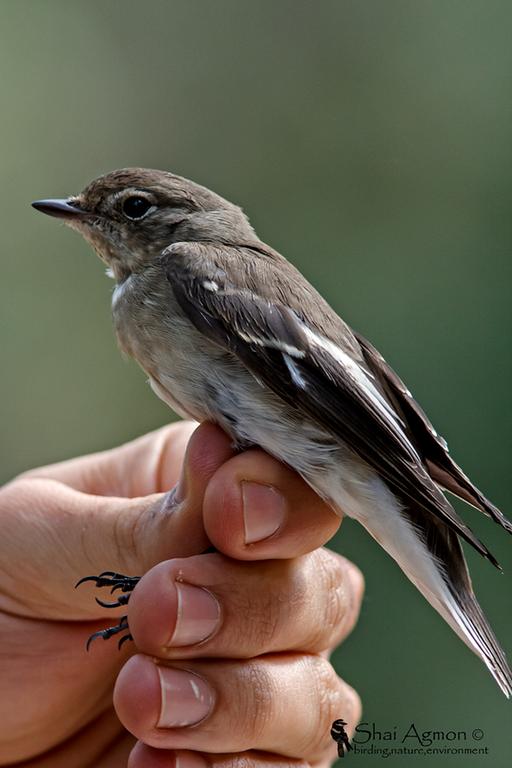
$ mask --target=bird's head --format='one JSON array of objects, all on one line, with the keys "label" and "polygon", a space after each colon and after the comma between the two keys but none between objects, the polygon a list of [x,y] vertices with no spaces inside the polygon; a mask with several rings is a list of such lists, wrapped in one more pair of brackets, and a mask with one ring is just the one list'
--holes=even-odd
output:
[{"label": "bird's head", "polygon": [[78,195],[63,199],[46,199],[31,203],[38,211],[60,218],[67,224],[80,232],[89,242],[117,279],[122,279],[133,272],[140,271],[157,260],[163,250],[174,242],[189,241],[209,241],[236,244],[255,240],[256,236],[247,218],[241,209],[206,188],[184,178],[164,171],[134,168],[115,171],[94,180]]}]

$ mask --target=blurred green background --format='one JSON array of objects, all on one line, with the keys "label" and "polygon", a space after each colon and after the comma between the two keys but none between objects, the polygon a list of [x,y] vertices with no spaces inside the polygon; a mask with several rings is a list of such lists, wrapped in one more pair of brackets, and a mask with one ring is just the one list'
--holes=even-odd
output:
[{"label": "blurred green background", "polygon": [[[4,0],[0,4],[0,184],[1,478],[6,480],[25,468],[117,444],[167,422],[173,416],[153,395],[138,368],[118,355],[110,325],[110,283],[101,264],[77,235],[32,211],[31,199],[77,193],[92,177],[117,167],[137,165],[168,169],[192,178],[243,205],[261,236],[297,264],[343,316],[375,343],[404,378],[449,442],[454,456],[494,501],[510,514],[511,378],[510,332],[512,147],[512,4],[495,0],[377,1],[207,0],[73,2]],[[511,765],[510,708],[479,661],[455,637],[385,555],[355,523],[345,522],[335,544],[366,573],[367,591],[359,626],[335,658],[339,672],[362,693],[365,720],[384,730],[416,723],[419,730],[482,729],[489,756],[430,758],[436,765]],[[476,589],[499,637],[512,657],[512,543],[491,523],[467,508],[464,515],[506,568],[504,577],[468,552]],[[387,766],[405,765],[402,757],[389,757]],[[369,766],[370,757],[352,759]]]}]

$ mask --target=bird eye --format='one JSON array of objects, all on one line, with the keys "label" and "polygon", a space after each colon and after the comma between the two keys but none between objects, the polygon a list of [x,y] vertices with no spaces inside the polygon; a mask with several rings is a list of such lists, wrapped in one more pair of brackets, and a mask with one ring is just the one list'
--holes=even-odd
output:
[{"label": "bird eye", "polygon": [[153,205],[145,198],[140,196],[130,196],[123,202],[122,209],[125,216],[130,219],[135,220],[143,218],[148,212]]}]

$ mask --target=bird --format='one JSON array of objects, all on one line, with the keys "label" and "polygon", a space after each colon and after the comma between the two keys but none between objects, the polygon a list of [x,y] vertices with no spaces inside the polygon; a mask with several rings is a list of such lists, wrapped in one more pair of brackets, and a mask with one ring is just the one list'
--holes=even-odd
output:
[{"label": "bird", "polygon": [[[445,439],[438,434],[403,382],[369,341],[348,326],[291,262],[259,238],[242,209],[204,186],[167,171],[125,167],[93,180],[80,194],[61,199],[44,199],[31,203],[37,211],[59,218],[89,241],[115,282],[112,298],[113,323],[120,348],[143,368],[155,393],[179,415],[199,421],[212,421],[225,430],[239,449],[257,445],[296,471],[336,513],[356,519],[391,557],[465,644],[482,660],[507,698],[512,694],[512,673],[506,657],[476,599],[461,544],[462,539],[499,568],[496,559],[457,513],[444,492],[452,494],[482,512],[511,534],[512,523],[483,495],[451,457]],[[92,578],[98,586],[112,586],[130,593],[138,578],[107,572]],[[128,627],[125,616],[118,626],[94,634],[105,638]],[[118,604],[126,604],[130,595],[124,594]]]}]

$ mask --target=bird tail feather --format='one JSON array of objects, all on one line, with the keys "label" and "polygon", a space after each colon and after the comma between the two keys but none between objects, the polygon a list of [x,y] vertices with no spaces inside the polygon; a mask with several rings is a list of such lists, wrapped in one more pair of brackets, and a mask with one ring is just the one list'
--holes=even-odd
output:
[{"label": "bird tail feather", "polygon": [[401,504],[380,479],[375,476],[371,485],[367,485],[363,493],[348,495],[339,489],[338,502],[334,506],[359,521],[397,563],[405,574],[462,640],[484,663],[507,698],[512,695],[512,672],[503,651],[475,597],[460,541],[456,533],[438,518],[428,514],[424,510]]}]

